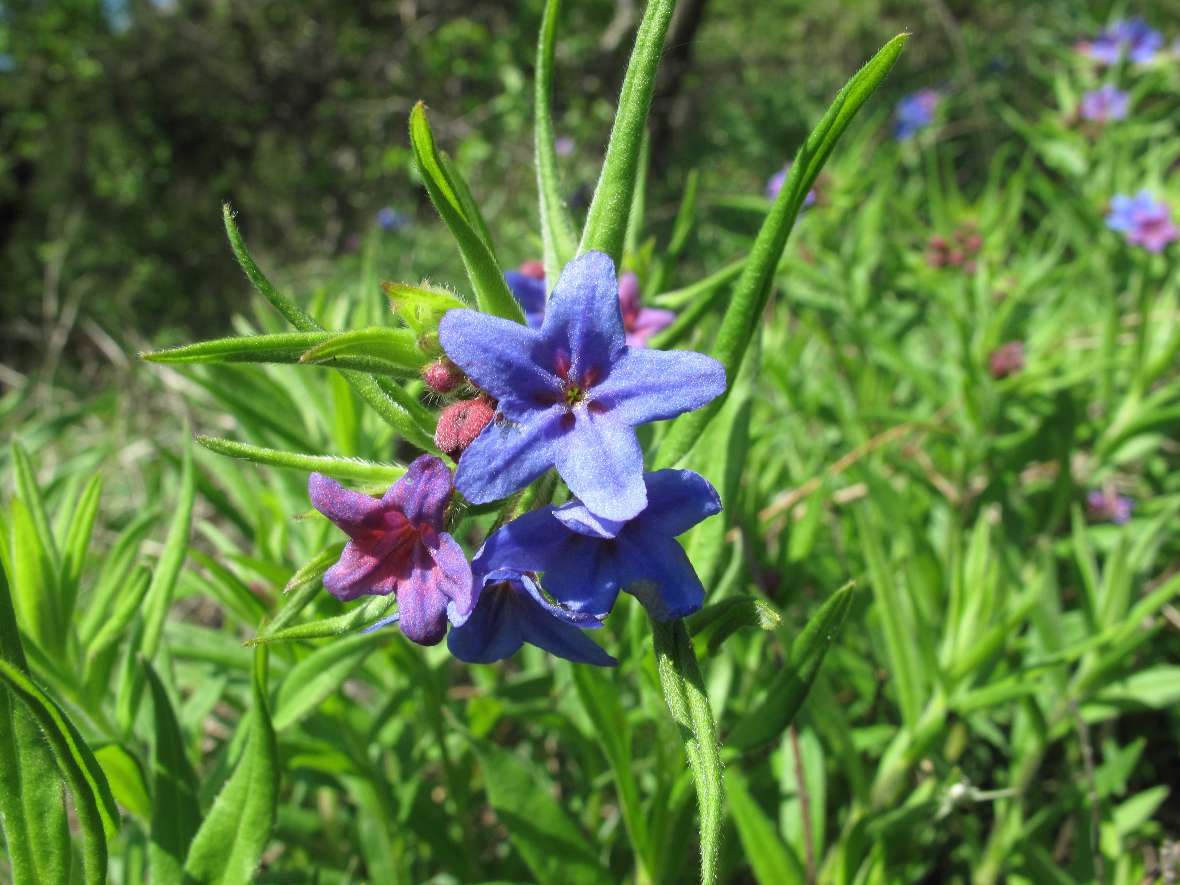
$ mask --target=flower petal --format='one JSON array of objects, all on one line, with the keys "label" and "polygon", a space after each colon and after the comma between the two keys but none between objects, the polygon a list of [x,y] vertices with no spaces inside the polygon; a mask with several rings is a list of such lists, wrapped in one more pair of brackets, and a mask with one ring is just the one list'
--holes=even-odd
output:
[{"label": "flower petal", "polygon": [[436,645],[445,635],[449,614],[461,623],[469,616],[475,602],[471,571],[462,550],[450,535],[442,533],[430,543],[415,544],[410,572],[397,583],[397,598],[402,632],[411,640],[422,645]]},{"label": "flower petal", "polygon": [[670,325],[676,318],[675,312],[666,309],[652,308],[640,308],[630,329],[626,334],[626,342],[629,347],[643,347],[653,335]]},{"label": "flower petal", "polygon": [[615,537],[625,523],[621,521],[605,519],[594,514],[580,501],[574,500],[557,508],[554,512],[554,517],[572,531],[590,537],[606,539]]},{"label": "flower petal", "polygon": [[617,538],[616,561],[622,588],[638,598],[653,619],[664,621],[682,618],[700,609],[704,599],[704,588],[685,552],[675,539],[645,531],[630,531]]},{"label": "flower petal", "polygon": [[471,616],[464,624],[450,631],[447,641],[449,650],[456,658],[469,663],[488,663],[508,658],[518,650],[524,641],[518,620],[515,616],[514,592],[509,583],[489,583],[480,592],[479,602]]},{"label": "flower petal", "polygon": [[606,652],[578,628],[555,617],[549,609],[540,606],[530,597],[518,592],[513,601],[519,630],[524,640],[557,656],[578,663],[585,663],[601,666],[617,666],[618,661]]},{"label": "flower petal", "polygon": [[319,473],[311,473],[308,482],[308,494],[313,507],[353,538],[364,537],[383,525],[383,509],[380,501],[362,493],[346,489],[337,482]]},{"label": "flower petal", "polygon": [[397,509],[413,524],[427,523],[437,530],[441,529],[446,507],[450,500],[453,489],[451,472],[441,459],[428,455],[422,455],[412,462],[406,472],[386,493],[381,500],[382,505]]},{"label": "flower petal", "polygon": [[522,420],[537,408],[538,401],[554,402],[562,398],[560,381],[548,367],[552,367],[552,359],[548,349],[537,332],[512,321],[466,309],[452,309],[445,314],[439,325],[439,341],[448,357],[474,380],[476,384],[499,401],[501,412],[515,420]]},{"label": "flower petal", "polygon": [[554,507],[550,506],[528,512],[498,529],[489,536],[472,561],[473,572],[486,582],[488,576],[501,574],[501,570],[510,570],[516,573],[527,572],[544,572],[560,563],[568,546],[575,537],[566,527],[553,517]]},{"label": "flower petal", "polygon": [[554,618],[571,625],[584,629],[598,629],[603,626],[601,617],[592,613],[576,611],[553,604],[546,599],[537,583],[527,575],[519,575],[519,583],[525,593],[532,598],[533,602]]},{"label": "flower petal", "polygon": [[394,566],[400,551],[391,551],[389,544],[363,545],[354,541],[348,543],[343,550],[339,559],[323,576],[323,585],[332,595],[343,601],[349,601],[364,595],[387,595],[395,590],[398,577]]},{"label": "flower petal", "polygon": [[546,303],[546,289],[544,280],[515,271],[509,271],[504,274],[509,289],[524,311],[528,327],[532,329],[538,329],[542,326]]},{"label": "flower petal", "polygon": [[625,521],[637,515],[646,506],[646,492],[642,480],[643,454],[633,428],[612,413],[602,414],[583,406],[574,409],[575,426],[563,435],[555,449],[555,467],[573,494],[593,513],[608,520]]},{"label": "flower petal", "polygon": [[726,387],[725,369],[718,361],[705,355],[689,351],[664,351],[630,347],[612,368],[610,374],[589,392],[594,404],[606,409],[611,418],[633,426],[657,420],[667,419],[703,406],[724,392]]},{"label": "flower petal", "polygon": [[544,572],[542,583],[550,595],[565,607],[573,611],[602,618],[610,612],[623,585],[621,569],[616,561],[616,541],[595,539],[569,532],[559,556],[553,557],[550,568]]},{"label": "flower petal", "polygon": [[693,471],[667,469],[646,474],[644,478],[648,496],[648,507],[634,520],[645,531],[671,538],[686,531],[708,517],[721,512],[722,508],[718,493],[708,480]]},{"label": "flower petal", "polygon": [[563,434],[561,418],[566,409],[556,405],[535,413],[524,423],[491,422],[461,455],[455,475],[455,485],[468,501],[478,504],[498,500],[528,485],[554,464],[556,444]]},{"label": "flower petal", "polygon": [[563,270],[547,306],[541,334],[549,346],[568,355],[570,363],[570,377],[581,378],[588,374],[605,375],[624,347],[624,331],[618,296],[618,285],[613,262],[605,253],[591,251],[569,262]]}]

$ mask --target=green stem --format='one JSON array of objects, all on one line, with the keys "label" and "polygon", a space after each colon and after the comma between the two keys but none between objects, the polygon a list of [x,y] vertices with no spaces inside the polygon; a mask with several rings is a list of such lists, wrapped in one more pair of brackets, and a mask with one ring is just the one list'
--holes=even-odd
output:
[{"label": "green stem", "polygon": [[701,857],[701,885],[714,885],[718,880],[718,867],[724,807],[722,767],[717,730],[691,640],[682,621],[660,622],[652,620],[653,638],[659,677],[669,711],[681,727],[698,797]]}]

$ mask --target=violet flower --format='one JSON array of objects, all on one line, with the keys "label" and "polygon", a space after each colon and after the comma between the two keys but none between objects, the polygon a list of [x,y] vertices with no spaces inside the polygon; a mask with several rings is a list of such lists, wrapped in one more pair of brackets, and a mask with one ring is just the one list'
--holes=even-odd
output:
[{"label": "violet flower", "polygon": [[448,633],[448,648],[455,657],[469,663],[489,663],[507,658],[516,653],[524,643],[529,643],[570,661],[615,667],[618,662],[581,631],[602,627],[602,621],[593,615],[570,611],[548,601],[530,576],[511,570],[500,569],[476,578],[481,587],[476,608],[466,622]]},{"label": "violet flower", "polygon": [[900,141],[908,140],[933,121],[934,114],[943,96],[935,89],[922,89],[901,99],[896,108],[894,134],[896,139]]},{"label": "violet flower", "polygon": [[410,222],[408,217],[394,209],[389,207],[382,207],[376,214],[376,219],[379,227],[386,232],[395,232],[408,227]]},{"label": "violet flower", "polygon": [[532,329],[540,329],[543,323],[546,301],[546,289],[543,271],[540,277],[524,271],[523,266],[520,271],[506,271],[504,275],[510,291],[523,310],[528,327]]},{"label": "violet flower", "polygon": [[499,415],[460,457],[455,485],[469,501],[478,504],[500,499],[529,484],[552,466],[578,498],[601,517],[625,521],[638,514],[647,503],[643,477],[643,454],[633,427],[697,409],[725,392],[725,369],[714,358],[688,351],[662,351],[626,346],[613,261],[606,255],[592,250],[567,264],[549,302],[539,331],[505,319],[466,309],[449,310],[439,325],[439,341],[446,353],[475,383],[499,403]]},{"label": "violet flower", "polygon": [[1117,64],[1125,53],[1132,62],[1139,64],[1150,62],[1158,51],[1163,47],[1164,41],[1162,34],[1152,28],[1140,16],[1114,22],[1101,32],[1093,40],[1081,42],[1078,47],[1083,53],[1100,64],[1108,66]]},{"label": "violet flower", "polygon": [[676,315],[672,310],[645,307],[641,306],[639,279],[634,272],[626,271],[618,279],[618,296],[625,334],[625,342],[630,347],[644,347],[650,337],[668,326],[675,320]]},{"label": "violet flower", "polygon": [[610,612],[620,590],[635,594],[654,619],[663,620],[682,618],[702,607],[704,589],[676,536],[721,510],[720,499],[708,480],[688,470],[661,470],[644,475],[648,507],[631,520],[617,521],[601,518],[580,501],[534,510],[505,525],[488,538],[472,563],[477,572],[505,569],[542,574],[542,586],[557,602],[573,611],[601,617]]},{"label": "violet flower", "polygon": [[1112,198],[1105,221],[1108,228],[1123,233],[1129,244],[1141,246],[1154,253],[1162,252],[1165,247],[1180,236],[1180,232],[1172,219],[1169,206],[1163,201],[1156,201],[1149,190],[1140,190],[1134,197],[1120,194]]},{"label": "violet flower", "polygon": [[1125,118],[1129,109],[1129,94],[1111,84],[1105,84],[1101,88],[1084,93],[1079,108],[1080,115],[1083,119],[1104,124],[1113,120],[1120,120]]},{"label": "violet flower", "polygon": [[[768,199],[775,200],[781,192],[794,162],[788,162],[777,172],[768,179],[765,192]],[[812,207],[817,201],[817,191],[813,188],[807,192],[802,208]]]},{"label": "violet flower", "polygon": [[340,558],[324,575],[324,587],[343,602],[364,595],[397,595],[398,615],[381,623],[398,620],[406,637],[422,645],[436,645],[445,635],[448,620],[457,627],[470,616],[476,601],[471,569],[459,544],[443,530],[445,510],[453,492],[450,472],[440,459],[425,454],[414,461],[403,476],[379,499],[343,488],[339,483],[318,473],[311,474],[308,485],[311,504],[351,538]]},{"label": "violet flower", "polygon": [[1087,508],[1091,516],[1096,519],[1122,525],[1129,521],[1133,508],[1133,499],[1107,490],[1093,490],[1087,494]]}]

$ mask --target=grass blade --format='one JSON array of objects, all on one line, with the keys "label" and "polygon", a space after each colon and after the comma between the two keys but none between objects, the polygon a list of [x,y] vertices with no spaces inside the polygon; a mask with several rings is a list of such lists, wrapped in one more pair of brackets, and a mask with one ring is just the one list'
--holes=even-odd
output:
[{"label": "grass blade", "polygon": [[574,257],[577,242],[573,223],[563,199],[557,161],[555,130],[552,116],[554,67],[557,22],[560,12],[560,0],[547,0],[543,14],[538,44],[535,81],[535,156],[546,278],[551,281],[557,280],[564,265]]},{"label": "grass blade", "polygon": [[149,862],[153,881],[165,882],[180,881],[184,858],[201,821],[197,795],[197,779],[186,752],[184,739],[167,691],[149,662],[144,660],[141,664],[153,701],[154,736],[152,746],[152,791],[153,801],[150,828]]}]

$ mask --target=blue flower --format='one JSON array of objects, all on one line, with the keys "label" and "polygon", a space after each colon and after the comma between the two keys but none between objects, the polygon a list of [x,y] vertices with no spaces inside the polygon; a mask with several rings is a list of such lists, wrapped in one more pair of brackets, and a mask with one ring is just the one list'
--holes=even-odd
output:
[{"label": "blue flower", "polygon": [[1124,233],[1129,244],[1141,246],[1155,253],[1162,252],[1167,245],[1180,237],[1180,230],[1172,220],[1169,206],[1165,202],[1155,200],[1150,191],[1143,189],[1133,197],[1121,194],[1112,197],[1105,221],[1108,228],[1114,231]]},{"label": "blue flower", "polygon": [[933,121],[934,114],[942,99],[941,93],[932,89],[922,89],[903,98],[897,105],[894,134],[896,139],[900,141],[907,140]]},{"label": "blue flower", "polygon": [[493,572],[499,569],[542,574],[543,588],[562,605],[572,611],[601,617],[609,613],[620,590],[636,595],[654,619],[667,620],[685,617],[701,607],[704,597],[703,587],[676,536],[721,510],[720,499],[711,484],[698,474],[684,470],[663,470],[643,475],[648,505],[638,516],[624,522],[601,518],[576,499],[560,507],[551,506],[527,513],[492,534],[475,557],[472,567],[478,572]]},{"label": "blue flower", "polygon": [[570,611],[547,601],[531,576],[510,570],[500,569],[476,578],[481,587],[476,608],[466,622],[448,633],[448,646],[454,657],[469,663],[489,663],[511,657],[526,642],[567,660],[604,666],[615,666],[618,662],[584,634],[583,629],[601,628],[602,620],[592,615]]},{"label": "blue flower", "polygon": [[338,561],[323,577],[324,588],[344,602],[362,595],[397,595],[398,615],[380,624],[398,621],[406,637],[422,645],[436,645],[445,635],[448,619],[454,626],[464,623],[476,603],[471,568],[461,547],[443,528],[445,510],[452,494],[451,473],[439,458],[423,454],[411,464],[406,473],[379,499],[346,489],[328,477],[313,472],[309,479],[309,496],[314,507],[351,538]]},{"label": "blue flower", "polygon": [[539,278],[531,274],[520,271],[506,271],[504,276],[510,290],[525,314],[527,325],[532,329],[541,329],[545,311],[546,295],[544,275]]},{"label": "blue flower", "polygon": [[405,228],[409,225],[409,218],[391,207],[382,207],[376,214],[376,219],[379,226],[384,232],[393,232],[401,230]]},{"label": "blue flower", "polygon": [[1105,84],[1101,88],[1084,93],[1079,108],[1080,116],[1084,119],[1100,123],[1104,123],[1114,120],[1120,120],[1126,117],[1129,107],[1129,94],[1112,84]]},{"label": "blue flower", "polygon": [[[794,162],[788,162],[777,172],[768,179],[765,190],[767,198],[774,201],[781,192]],[[817,201],[817,195],[814,188],[808,191],[803,204],[803,208],[812,207]]]},{"label": "blue flower", "polygon": [[511,321],[465,309],[449,310],[439,325],[439,340],[447,356],[498,403],[498,417],[462,454],[456,474],[456,486],[471,503],[485,503],[506,497],[554,467],[575,496],[600,517],[624,521],[637,515],[648,504],[643,478],[643,456],[634,427],[653,421],[667,419],[705,405],[725,391],[725,368],[708,356],[686,351],[663,351],[626,346],[613,261],[603,253],[589,252],[567,264],[547,306],[542,326],[538,331]]},{"label": "blue flower", "polygon": [[1116,21],[1090,41],[1083,41],[1079,46],[1080,50],[1092,59],[1103,65],[1115,65],[1125,53],[1133,63],[1143,64],[1151,61],[1157,52],[1163,47],[1164,41],[1162,34],[1152,28],[1140,16]]}]

